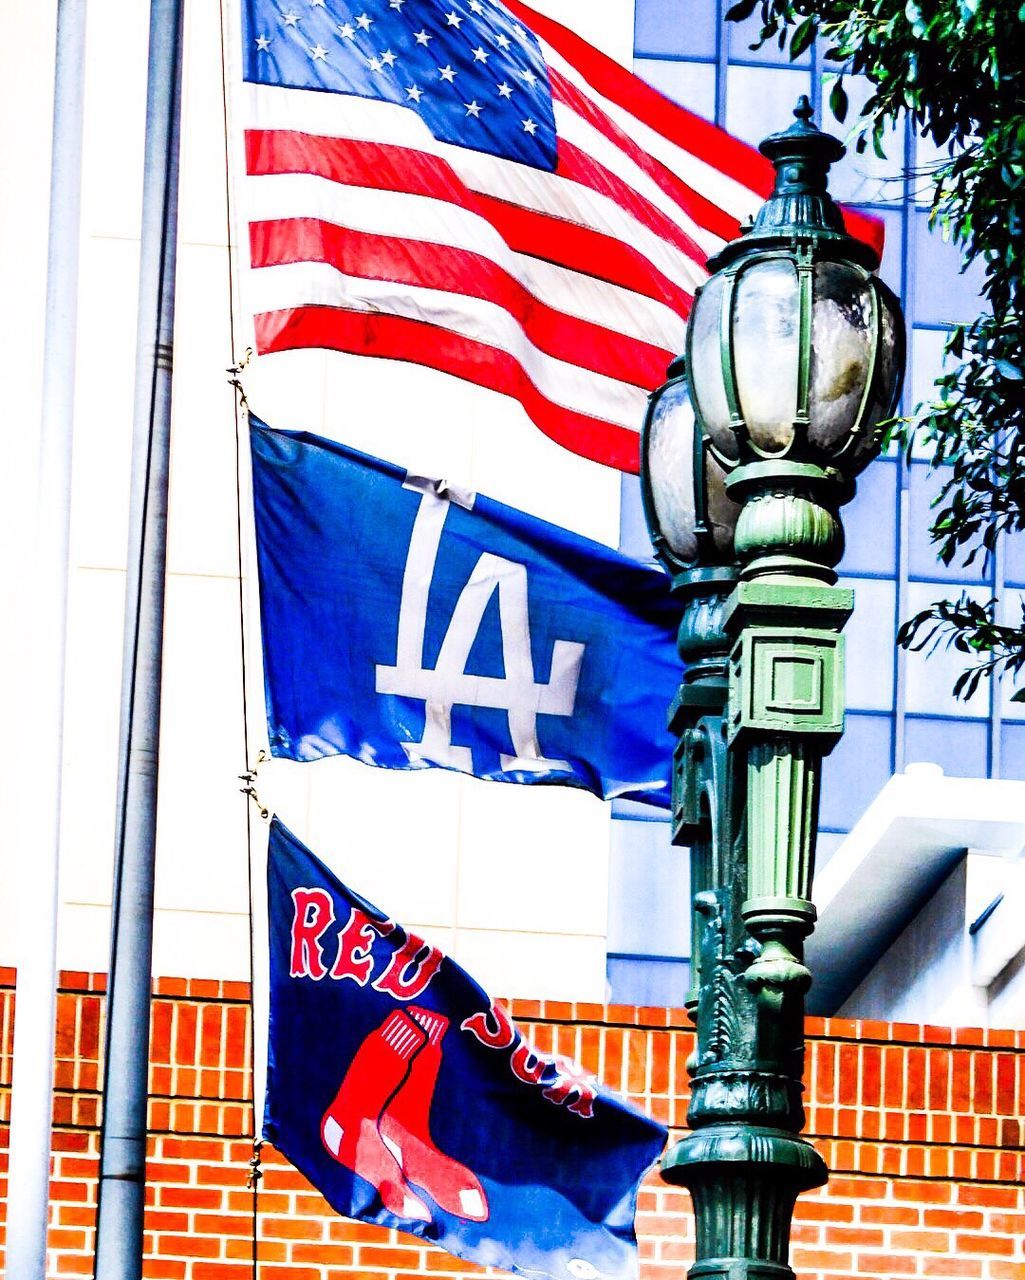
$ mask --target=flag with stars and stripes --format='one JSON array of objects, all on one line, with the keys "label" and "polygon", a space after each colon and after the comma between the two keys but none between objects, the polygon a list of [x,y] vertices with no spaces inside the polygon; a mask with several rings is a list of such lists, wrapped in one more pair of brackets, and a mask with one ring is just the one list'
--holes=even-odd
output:
[{"label": "flag with stars and stripes", "polygon": [[[674,104],[564,27],[513,0],[243,0],[247,194],[251,257],[250,285],[258,353],[316,347],[423,364],[519,399],[530,419],[556,442],[587,458],[631,472],[638,469],[638,438],[648,392],[662,381],[668,360],[683,349],[686,318],[707,257],[734,235],[772,187],[772,166],[752,148]],[[849,228],[867,239],[879,237],[879,223],[848,213]]]}]

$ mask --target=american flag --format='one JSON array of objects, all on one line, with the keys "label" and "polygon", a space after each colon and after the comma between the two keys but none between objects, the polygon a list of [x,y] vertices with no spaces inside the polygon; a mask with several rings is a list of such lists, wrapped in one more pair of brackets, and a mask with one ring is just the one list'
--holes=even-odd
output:
[{"label": "american flag", "polygon": [[[626,471],[638,470],[638,439],[647,393],[663,380],[668,360],[684,348],[685,321],[708,256],[733,237],[772,187],[772,167],[755,150],[668,100],[561,25],[512,0],[243,0],[243,37],[251,299],[259,354],[311,346],[415,362],[515,397],[541,431],[577,454]],[[848,214],[851,232],[874,239],[880,225]]]}]

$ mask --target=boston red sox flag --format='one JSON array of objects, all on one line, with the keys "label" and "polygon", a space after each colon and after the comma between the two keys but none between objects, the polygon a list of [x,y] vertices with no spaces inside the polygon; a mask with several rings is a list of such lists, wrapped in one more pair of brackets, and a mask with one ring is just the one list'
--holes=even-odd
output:
[{"label": "boston red sox flag", "polygon": [[453,960],[402,927],[345,886],[275,818],[271,825],[268,865],[270,1008],[264,1135],[316,1186],[339,1214],[412,1233],[463,1258],[532,1276],[569,1280],[625,1280],[636,1275],[635,1205],[637,1185],[664,1145],[665,1129],[604,1088],[579,1063],[535,1049],[507,1015]]},{"label": "boston red sox flag", "polygon": [[[258,353],[317,347],[423,364],[516,398],[539,429],[577,454],[628,471],[638,470],[638,435],[647,393],[662,381],[668,360],[684,348],[685,321],[707,257],[734,236],[772,187],[772,166],[757,151],[675,104],[561,26],[513,0],[243,0],[243,59],[247,204],[251,254],[250,291]],[[881,223],[847,212],[851,233],[879,243]]]}]

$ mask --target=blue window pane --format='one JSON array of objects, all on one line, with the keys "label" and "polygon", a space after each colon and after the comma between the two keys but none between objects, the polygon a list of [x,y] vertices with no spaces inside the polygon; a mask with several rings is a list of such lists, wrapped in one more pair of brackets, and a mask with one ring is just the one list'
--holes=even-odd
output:
[{"label": "blue window pane", "polygon": [[835,199],[858,203],[886,203],[899,206],[904,198],[904,123],[900,123],[894,132],[887,131],[883,139],[884,159],[877,156],[871,144],[859,155],[853,141],[849,139],[851,121],[856,120],[873,90],[867,79],[861,76],[847,76],[843,83],[850,103],[846,124],[836,121],[827,105],[823,107],[821,127],[838,138],[847,148],[846,156],[831,166],[829,173],[829,188]]},{"label": "blue window pane", "polygon": [[621,481],[620,540],[620,551],[641,561],[651,562],[655,556],[648,533],[642,505],[639,476],[624,474]]},{"label": "blue window pane", "polygon": [[958,721],[910,717],[905,720],[905,756],[907,764],[918,763],[932,763],[940,765],[947,775],[958,777],[986,777],[988,773],[989,739],[989,727],[987,722]]},{"label": "blue window pane", "polygon": [[884,225],[884,241],[879,276],[899,298],[903,296],[903,255],[902,234],[904,214],[900,210],[884,209],[875,206],[862,211],[882,221]]},{"label": "blue window pane", "polygon": [[1001,737],[1001,777],[1017,780],[1025,780],[1025,723],[1003,726]]},{"label": "blue window pane", "polygon": [[876,710],[891,711],[894,703],[895,667],[896,584],[892,581],[873,579],[843,579],[841,585],[855,589],[855,610],[844,630],[846,638],[846,705],[853,710]]},{"label": "blue window pane", "polygon": [[610,1002],[645,1007],[683,1007],[690,984],[690,966],[687,960],[663,960],[639,959],[609,955],[607,961],[607,975]]},{"label": "blue window pane", "polygon": [[1025,532],[1020,531],[1006,535],[1004,540],[1005,556],[1004,576],[1007,583],[1017,586],[1025,586]]},{"label": "blue window pane", "polygon": [[857,480],[857,496],[842,512],[846,541],[844,556],[840,565],[840,572],[892,574],[896,567],[897,466],[895,459],[882,458],[868,467]]},{"label": "blue window pane", "polygon": [[916,212],[913,216],[914,254],[914,319],[920,323],[951,324],[974,319],[981,311],[980,291],[984,277],[982,260],[977,260],[967,272],[961,274],[962,256],[958,244],[944,240],[939,230],[929,230],[927,212]]},{"label": "blue window pane", "polygon": [[825,760],[820,820],[821,826],[838,831],[850,830],[890,777],[892,772],[892,717],[886,716],[847,714],[845,732],[836,748]]},{"label": "blue window pane", "polygon": [[689,856],[688,851],[671,846],[669,824],[615,820],[611,825],[609,899],[607,940],[609,952],[686,958],[690,947],[689,880]]},{"label": "blue window pane", "polygon": [[670,61],[654,59],[649,57],[637,57],[635,61],[634,69],[637,75],[671,99],[703,118],[713,120],[715,115],[716,99],[716,69],[714,64],[689,61]]},{"label": "blue window pane", "polygon": [[804,71],[731,65],[727,72],[726,130],[753,145],[758,145],[767,135],[788,127],[793,121],[793,108],[799,96],[810,92],[810,75]]},{"label": "blue window pane", "polygon": [[715,58],[718,22],[717,5],[706,0],[688,5],[685,21],[679,5],[667,3],[663,0],[636,0],[635,15],[635,50],[637,54],[686,56]]},{"label": "blue window pane", "polygon": [[[983,718],[989,715],[990,693],[988,682],[984,680],[969,699],[954,696],[953,689],[959,676],[972,662],[968,656],[949,646],[942,638],[937,647],[907,652],[905,669],[907,708],[910,713],[971,719]],[[930,607],[934,602],[944,599],[959,599],[964,590],[975,602],[984,603],[989,597],[989,588],[952,583],[911,583],[908,590],[907,616],[914,616]]]},{"label": "blue window pane", "polygon": [[[777,39],[771,39],[756,50],[749,47],[757,43],[762,26],[759,7],[749,18],[740,23],[728,22],[723,24],[728,34],[730,62],[762,62],[779,63],[784,66],[811,67],[812,52],[810,48],[791,64],[788,41],[787,49],[780,50]],[[771,126],[770,132],[788,125]],[[706,7],[713,8],[712,4],[705,0]]]},{"label": "blue window pane", "polygon": [[906,534],[909,544],[909,571],[911,576],[945,582],[950,579],[967,582],[982,582],[989,576],[982,555],[978,556],[971,566],[961,565],[959,556],[949,568],[938,559],[938,546],[931,540],[929,531],[937,513],[931,504],[943,485],[947,472],[942,469],[934,469],[924,462],[914,462],[910,468],[909,483],[909,519]]}]

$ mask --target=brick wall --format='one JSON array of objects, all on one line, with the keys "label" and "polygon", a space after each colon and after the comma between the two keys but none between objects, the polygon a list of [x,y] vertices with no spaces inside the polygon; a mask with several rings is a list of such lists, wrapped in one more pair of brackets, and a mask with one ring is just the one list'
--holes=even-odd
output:
[{"label": "brick wall", "polygon": [[[1025,1032],[967,1030],[835,1020],[809,1020],[808,1131],[834,1172],[827,1188],[800,1198],[795,1221],[793,1263],[801,1280],[911,1276],[980,1280],[1025,1280]],[[253,1197],[244,1184],[251,1152],[248,1059],[250,1031],[245,988],[239,983],[164,980],[158,982],[153,1011],[150,1179],[146,1225],[147,1276],[169,1280],[243,1280],[251,1275]],[[457,1276],[480,1271],[407,1236],[337,1219],[300,1175],[266,1147],[257,1221],[261,1280],[402,1280],[414,1276]],[[50,1276],[91,1274],[94,1221],[103,978],[65,973],[59,1000]],[[572,1055],[673,1128],[684,1124],[687,1096],[685,1064],[692,1040],[682,1011],[512,1001],[511,1010],[540,1049]],[[641,1189],[638,1223],[644,1280],[682,1276],[692,1256],[693,1226],[687,1193],[663,1186],[655,1175]],[[6,1197],[6,1154],[13,1012],[12,973],[0,969],[0,1197]]]}]

